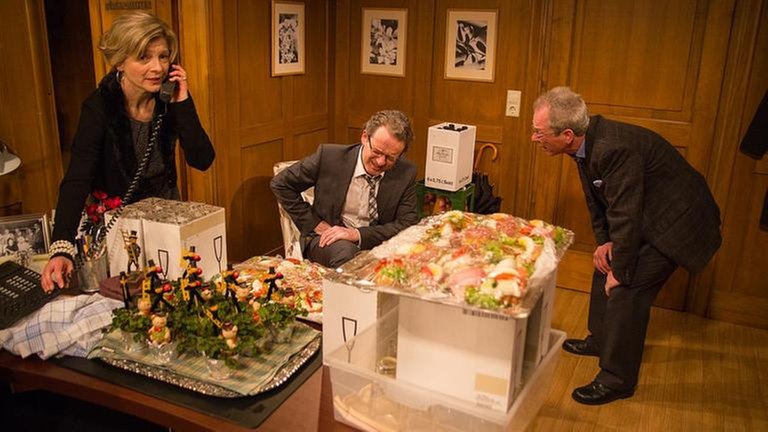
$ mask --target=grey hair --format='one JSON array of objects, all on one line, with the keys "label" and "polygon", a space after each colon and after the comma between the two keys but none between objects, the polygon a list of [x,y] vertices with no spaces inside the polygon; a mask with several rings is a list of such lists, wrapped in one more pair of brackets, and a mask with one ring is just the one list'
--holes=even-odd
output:
[{"label": "grey hair", "polygon": [[109,30],[102,35],[99,46],[107,62],[114,67],[122,63],[129,57],[140,58],[144,53],[148,45],[154,40],[161,37],[166,40],[170,54],[170,61],[175,62],[178,52],[178,41],[176,35],[167,24],[155,16],[145,12],[134,12],[127,14],[121,15],[115,19]]},{"label": "grey hair", "polygon": [[581,96],[573,91],[568,87],[562,86],[553,88],[539,96],[534,103],[534,111],[545,106],[549,107],[549,126],[557,136],[567,129],[571,129],[576,136],[582,136],[586,133],[589,123],[589,114],[586,104]]},{"label": "grey hair", "polygon": [[364,125],[363,129],[370,138],[381,126],[386,127],[389,132],[405,145],[401,154],[406,154],[414,137],[414,133],[409,119],[406,114],[401,111],[395,110],[381,110],[372,115]]}]

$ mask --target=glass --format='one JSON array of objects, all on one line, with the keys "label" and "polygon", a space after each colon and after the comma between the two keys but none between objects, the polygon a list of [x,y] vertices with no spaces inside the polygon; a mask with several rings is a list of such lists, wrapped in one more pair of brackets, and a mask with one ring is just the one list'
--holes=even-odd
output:
[{"label": "glass", "polygon": [[107,254],[103,252],[103,254],[92,259],[83,261],[81,266],[78,271],[79,283],[80,290],[85,293],[94,293],[100,290],[100,282],[108,278],[107,269]]},{"label": "glass", "polygon": [[174,349],[170,343],[166,343],[156,344],[149,341],[147,343],[150,356],[152,363],[156,365],[165,365],[171,362]]},{"label": "glass", "polygon": [[374,156],[375,157],[384,157],[387,163],[392,163],[396,162],[400,155],[395,156],[387,154],[384,152],[374,147],[373,146],[370,137],[368,139],[368,145],[370,149]]},{"label": "glass", "polygon": [[206,365],[210,375],[214,380],[226,380],[230,378],[233,374],[233,370],[227,365],[225,359],[214,359],[206,356]]},{"label": "glass", "polygon": [[127,353],[138,351],[141,349],[142,345],[135,342],[133,338],[134,334],[131,332],[120,330],[120,338],[122,346],[123,351]]}]

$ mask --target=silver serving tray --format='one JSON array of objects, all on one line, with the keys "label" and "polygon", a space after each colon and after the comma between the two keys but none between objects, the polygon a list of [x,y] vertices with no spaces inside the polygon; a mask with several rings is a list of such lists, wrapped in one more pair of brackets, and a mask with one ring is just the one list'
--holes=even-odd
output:
[{"label": "silver serving tray", "polygon": [[109,358],[98,358],[102,361],[110,365],[141,375],[206,395],[227,398],[233,398],[251,396],[271,390],[283,384],[310,358],[317,352],[321,344],[321,336],[319,335],[297,353],[292,356],[278,371],[272,379],[254,392],[247,394],[242,394],[214,384],[178,374],[167,369],[130,360]]}]

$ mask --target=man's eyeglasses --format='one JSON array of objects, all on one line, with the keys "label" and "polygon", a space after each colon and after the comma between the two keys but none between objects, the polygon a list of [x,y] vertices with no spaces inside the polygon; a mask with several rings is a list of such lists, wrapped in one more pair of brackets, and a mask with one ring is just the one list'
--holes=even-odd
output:
[{"label": "man's eyeglasses", "polygon": [[396,162],[400,155],[390,155],[376,148],[372,145],[370,137],[368,139],[368,144],[369,148],[375,157],[384,157],[387,163],[392,163]]},{"label": "man's eyeglasses", "polygon": [[538,130],[540,129],[532,128],[531,132],[531,136],[536,140],[543,138],[547,136],[555,136],[560,134],[557,134],[553,131],[547,131],[549,132]]}]

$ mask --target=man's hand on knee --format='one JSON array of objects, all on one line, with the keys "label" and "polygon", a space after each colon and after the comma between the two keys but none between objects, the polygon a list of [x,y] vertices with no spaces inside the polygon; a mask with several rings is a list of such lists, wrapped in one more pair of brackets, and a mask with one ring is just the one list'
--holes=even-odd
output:
[{"label": "man's hand on knee", "polygon": [[324,247],[333,243],[339,240],[347,240],[356,244],[359,240],[359,234],[356,229],[339,226],[334,226],[328,229],[327,229],[320,234],[319,247]]}]

